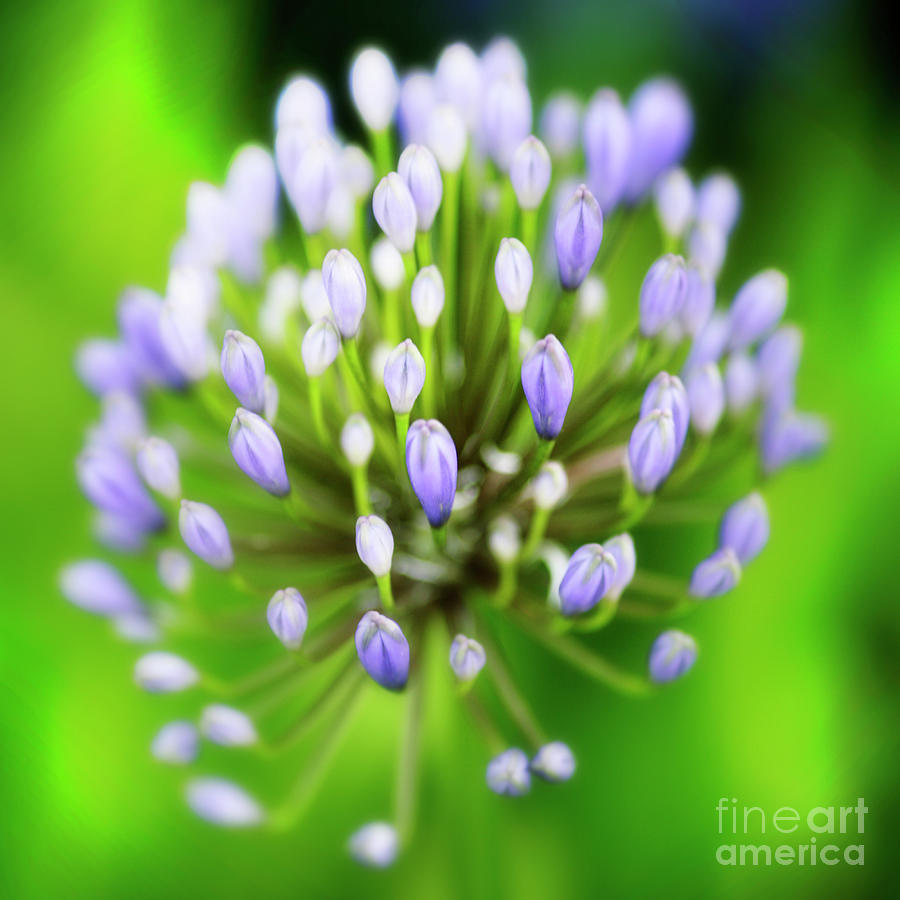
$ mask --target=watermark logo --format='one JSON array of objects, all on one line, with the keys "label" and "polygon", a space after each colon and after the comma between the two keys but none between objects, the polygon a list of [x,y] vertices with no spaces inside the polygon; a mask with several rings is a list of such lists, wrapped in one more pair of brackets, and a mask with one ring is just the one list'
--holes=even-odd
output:
[{"label": "watermark logo", "polygon": [[[770,813],[758,806],[744,806],[735,798],[720,798],[716,810],[718,832],[724,842],[716,848],[716,861],[723,866],[770,866],[774,864],[785,866],[845,865],[864,866],[864,848],[865,816],[869,810],[863,798],[858,799],[855,806],[816,806],[804,812],[789,806],[780,807]],[[746,843],[748,834],[765,836],[760,843]]]}]

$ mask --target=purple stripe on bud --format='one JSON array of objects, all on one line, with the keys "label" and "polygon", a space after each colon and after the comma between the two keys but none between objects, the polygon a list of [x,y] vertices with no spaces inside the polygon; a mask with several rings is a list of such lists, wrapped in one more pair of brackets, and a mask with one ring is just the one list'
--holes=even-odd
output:
[{"label": "purple stripe on bud", "polygon": [[531,785],[529,762],[527,755],[519,748],[511,748],[494,757],[489,763],[486,770],[486,782],[490,790],[499,795],[514,796],[521,796],[529,792]]},{"label": "purple stripe on bud", "polygon": [[286,470],[282,448],[274,429],[261,416],[242,408],[238,408],[231,424],[228,435],[228,443],[234,459],[241,470],[258,485],[275,496],[286,496],[290,491],[290,484]]},{"label": "purple stripe on bud", "polygon": [[686,674],[693,666],[697,657],[697,646],[695,640],[684,632],[674,629],[670,629],[660,634],[653,643],[649,657],[649,673],[652,680],[657,683],[667,683],[673,681]]},{"label": "purple stripe on bud", "polygon": [[640,419],[631,434],[628,449],[628,460],[633,484],[639,493],[646,494],[654,492],[670,473],[677,455],[677,444],[673,416],[670,411],[657,409]]},{"label": "purple stripe on bud", "polygon": [[230,568],[234,561],[229,535],[224,522],[216,510],[204,503],[182,500],[179,515],[179,531],[187,547],[196,555],[215,568],[223,570]]},{"label": "purple stripe on bud", "polygon": [[390,690],[401,690],[406,684],[409,672],[410,652],[409,645],[398,623],[375,611],[369,611],[361,619],[355,632],[355,641],[358,657],[364,669],[375,682]]},{"label": "purple stripe on bud", "polygon": [[728,592],[736,586],[740,579],[741,573],[741,566],[735,551],[728,545],[715,552],[696,566],[692,574],[689,591],[692,596],[700,598],[708,598],[722,595]]},{"label": "purple stripe on bud", "polygon": [[595,260],[601,243],[603,230],[603,218],[600,206],[586,186],[580,185],[560,209],[555,221],[554,238],[560,282],[565,290],[575,290],[583,282]]},{"label": "purple stripe on bud", "polygon": [[745,565],[758,556],[765,546],[769,538],[770,528],[767,508],[764,500],[758,492],[754,492],[746,497],[736,502],[726,511],[721,524],[719,535],[719,547],[731,547],[741,564]]},{"label": "purple stripe on bud", "polygon": [[301,644],[307,628],[308,620],[308,613],[306,604],[300,592],[293,587],[277,590],[270,600],[267,609],[267,621],[272,631],[287,649],[297,649]]},{"label": "purple stripe on bud", "polygon": [[225,382],[243,407],[254,412],[263,412],[265,399],[265,363],[262,351],[252,338],[236,330],[226,330],[224,338],[221,359],[221,369]]},{"label": "purple stripe on bud", "polygon": [[595,607],[610,591],[616,578],[617,566],[615,557],[599,544],[594,543],[584,545],[573,553],[559,588],[562,615],[573,616],[587,611]]},{"label": "purple stripe on bud", "polygon": [[523,389],[530,409],[537,434],[544,440],[555,440],[562,428],[572,398],[574,386],[574,370],[568,355],[562,345],[555,336],[551,334],[536,342],[526,355],[522,363],[521,378]]},{"label": "purple stripe on bud", "polygon": [[734,350],[742,349],[764,337],[775,327],[783,315],[787,301],[787,279],[780,271],[768,269],[749,279],[738,291],[732,303],[729,314],[730,322],[730,348]]},{"label": "purple stripe on bud", "polygon": [[690,412],[688,396],[684,386],[678,377],[661,371],[649,384],[643,396],[640,413],[642,419],[647,416],[655,409],[667,410],[672,414],[676,443],[676,458],[680,453],[685,441],[690,420]]},{"label": "purple stripe on bud", "polygon": [[425,361],[418,349],[410,339],[406,339],[389,353],[383,371],[383,381],[393,412],[398,415],[409,414],[423,388],[426,376]]},{"label": "purple stripe on bud", "polygon": [[458,463],[455,445],[447,429],[436,419],[420,420],[414,422],[409,428],[406,444],[406,463],[411,484],[431,526],[435,528],[443,526],[450,517],[456,492]]},{"label": "purple stripe on bud", "polygon": [[673,254],[666,254],[653,263],[644,279],[640,291],[640,321],[641,333],[647,337],[656,336],[672,321],[679,315],[683,307],[687,291],[687,273],[684,261],[681,257]]}]

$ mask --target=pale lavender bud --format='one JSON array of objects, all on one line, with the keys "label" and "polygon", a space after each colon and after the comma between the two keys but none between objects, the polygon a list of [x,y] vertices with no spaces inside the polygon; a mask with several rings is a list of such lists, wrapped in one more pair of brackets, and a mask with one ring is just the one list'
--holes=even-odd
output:
[{"label": "pale lavender bud", "polygon": [[395,172],[391,172],[381,179],[373,195],[373,210],[376,221],[384,233],[401,253],[407,253],[413,249],[417,227],[417,216],[415,202],[406,183],[400,175]]},{"label": "pale lavender bud", "polygon": [[161,583],[170,591],[176,594],[181,594],[187,591],[192,579],[193,571],[192,563],[187,555],[180,550],[172,549],[164,549],[159,552],[157,559],[157,574]]},{"label": "pale lavender bud", "polygon": [[234,559],[227,527],[218,512],[206,504],[182,499],[179,514],[179,531],[187,547],[196,555],[215,568],[223,570],[228,569],[232,566]]},{"label": "pale lavender bud", "polygon": [[696,215],[697,221],[707,223],[715,227],[723,234],[728,235],[736,223],[741,209],[741,199],[739,190],[733,178],[725,173],[714,173],[701,180],[697,190]]},{"label": "pale lavender bud", "polygon": [[549,97],[540,116],[540,133],[552,156],[558,159],[567,159],[577,150],[581,127],[581,106],[576,96],[566,92],[560,92]]},{"label": "pale lavender bud", "polygon": [[416,319],[420,327],[425,328],[434,327],[443,309],[445,300],[445,290],[442,277],[436,266],[430,265],[420,269],[414,279],[411,288],[411,302]]},{"label": "pale lavender bud", "polygon": [[655,409],[667,410],[672,414],[676,443],[676,458],[680,453],[686,438],[690,417],[689,399],[683,384],[678,377],[661,371],[650,383],[643,396],[640,415],[642,419],[647,416]]},{"label": "pale lavender bud", "polygon": [[551,334],[538,341],[526,355],[522,365],[521,380],[537,434],[544,440],[555,440],[562,428],[572,398],[574,385],[574,373],[572,364],[564,348],[555,336]]},{"label": "pale lavender bud", "polygon": [[489,82],[502,78],[513,78],[524,81],[527,73],[526,61],[520,49],[511,38],[503,36],[493,38],[481,53],[481,64],[482,76],[485,82]]},{"label": "pale lavender bud", "polygon": [[427,138],[430,118],[437,101],[434,79],[428,72],[416,71],[407,75],[400,84],[398,114],[398,125],[405,143],[423,143]]},{"label": "pale lavender bud", "polygon": [[437,420],[420,420],[414,422],[408,430],[406,446],[406,463],[411,484],[431,526],[435,528],[443,526],[450,517],[456,492],[458,464],[455,445],[447,429]]},{"label": "pale lavender bud", "polygon": [[384,52],[377,48],[369,47],[364,49],[355,57],[351,68],[350,81],[353,100],[365,125],[372,131],[379,132],[387,128],[391,124],[398,101],[399,93],[398,81],[393,65]]},{"label": "pale lavender bud", "polygon": [[526,85],[520,78],[505,76],[492,81],[484,94],[481,118],[481,135],[487,152],[502,171],[509,169],[515,151],[531,130],[532,120],[531,99]]},{"label": "pale lavender bud", "polygon": [[672,254],[666,254],[653,263],[643,281],[640,292],[640,311],[641,333],[647,337],[656,336],[672,321],[679,315],[685,299],[687,286],[687,275],[684,260],[679,256]]},{"label": "pale lavender bud", "polygon": [[324,284],[322,269],[316,268],[308,271],[303,277],[300,287],[300,299],[305,315],[311,324],[322,318],[332,318],[332,310]]},{"label": "pale lavender bud", "polygon": [[140,521],[122,517],[99,509],[94,515],[92,523],[92,532],[96,539],[104,546],[117,552],[132,553],[142,550],[146,544],[148,531],[144,524]]},{"label": "pale lavender bud", "polygon": [[347,249],[332,249],[327,254],[322,266],[323,283],[338,329],[344,338],[353,338],[358,333],[362,317],[366,307],[366,281],[361,265],[353,254]]},{"label": "pale lavender bud", "polygon": [[451,667],[457,679],[462,682],[469,682],[474,680],[486,663],[486,654],[482,645],[474,639],[458,633],[451,643],[449,658]]},{"label": "pale lavender bud", "polygon": [[723,313],[714,312],[695,337],[683,370],[682,375],[686,375],[690,370],[710,362],[714,363],[718,362],[724,352],[728,342],[729,330],[728,316]]},{"label": "pale lavender bud", "polygon": [[300,592],[293,587],[289,587],[275,592],[269,602],[267,609],[267,621],[272,631],[285,647],[289,649],[298,649],[302,643],[308,624],[308,613],[306,604]]},{"label": "pale lavender bud", "polygon": [[777,325],[785,310],[787,299],[787,279],[780,271],[768,269],[749,279],[737,292],[730,309],[730,348],[734,350],[742,349],[764,337]]},{"label": "pale lavender bud", "polygon": [[620,200],[628,180],[632,148],[632,125],[617,93],[610,89],[603,89],[596,92],[587,106],[584,119],[584,143],[588,182],[604,214],[608,215]]},{"label": "pale lavender bud", "polygon": [[93,559],[86,559],[68,565],[61,571],[59,579],[60,589],[68,601],[83,610],[101,616],[110,617],[143,614],[144,607],[133,588],[115,568],[104,561]]},{"label": "pale lavender bud", "polygon": [[264,381],[264,407],[263,414],[265,419],[270,425],[274,425],[279,406],[279,392],[277,384],[271,376],[266,375]]},{"label": "pale lavender bud", "polygon": [[495,277],[498,289],[507,311],[512,314],[519,314],[524,311],[533,279],[533,263],[527,248],[517,238],[502,238],[495,262]]},{"label": "pale lavender bud", "polygon": [[265,362],[261,349],[253,339],[237,330],[230,329],[225,332],[221,357],[221,370],[225,381],[242,406],[257,413],[264,409],[265,395],[264,390]]},{"label": "pale lavender bud", "polygon": [[231,220],[231,213],[223,191],[211,184],[199,181],[191,184],[188,191],[186,209],[187,231],[196,260],[214,267],[224,264],[227,260],[229,239],[229,224]]},{"label": "pale lavender bud", "polygon": [[112,444],[93,442],[82,451],[76,461],[76,472],[78,483],[87,499],[99,509],[140,525],[145,530],[151,530],[160,526],[164,520],[162,514],[146,489],[129,457],[119,448]]},{"label": "pale lavender bud", "polygon": [[340,350],[340,336],[334,323],[329,318],[322,318],[311,326],[305,334],[301,346],[301,354],[306,372],[309,377],[317,377],[323,374],[335,360]]},{"label": "pale lavender bud", "polygon": [[385,616],[375,611],[369,611],[361,619],[355,632],[355,641],[358,657],[364,669],[375,682],[390,690],[399,690],[406,686],[409,672],[410,650],[408,642],[398,624]]},{"label": "pale lavender bud", "polygon": [[532,772],[548,782],[557,783],[569,780],[574,774],[576,766],[575,760],[571,750],[565,743],[555,741],[541,747],[530,763],[530,768]]},{"label": "pale lavender bud", "polygon": [[720,547],[731,547],[741,565],[745,565],[757,557],[764,548],[769,538],[770,528],[767,508],[764,500],[758,492],[754,492],[731,505],[725,513],[720,527],[719,538]]},{"label": "pale lavender bud", "polygon": [[325,225],[329,232],[341,241],[345,241],[350,235],[356,223],[357,209],[357,201],[350,187],[343,182],[339,182],[333,188],[329,196],[326,207]]},{"label": "pale lavender bud", "polygon": [[392,352],[392,348],[386,341],[380,340],[373,345],[369,354],[369,371],[373,380],[377,383],[384,385],[384,371]]},{"label": "pale lavender bud", "polygon": [[719,228],[708,223],[697,222],[689,233],[687,241],[688,256],[691,261],[706,271],[713,279],[717,277],[724,263],[727,250],[727,236]]},{"label": "pale lavender bud", "polygon": [[[286,192],[296,212],[304,231],[309,234],[316,234],[321,231],[325,224],[329,197],[338,177],[338,159],[333,141],[329,138],[317,138],[307,145],[300,156],[296,165],[290,172],[282,172]],[[311,264],[318,265],[320,260],[310,260]]]},{"label": "pale lavender bud", "polygon": [[199,750],[199,737],[196,727],[189,721],[173,721],[163,726],[153,739],[151,746],[151,752],[154,758],[161,762],[173,765],[186,765],[192,763],[197,757]]},{"label": "pale lavender bud", "polygon": [[668,683],[686,674],[693,666],[697,657],[697,646],[695,640],[684,632],[675,629],[671,629],[659,634],[651,648],[648,665],[650,677],[655,683]]},{"label": "pale lavender bud", "polygon": [[175,450],[170,443],[158,437],[149,437],[141,442],[136,453],[136,465],[141,476],[150,488],[170,499],[176,499],[181,493],[178,458]]},{"label": "pale lavender bud", "polygon": [[210,267],[189,262],[180,262],[173,265],[170,270],[166,288],[166,297],[180,308],[189,310],[202,322],[208,322],[218,309],[221,291],[221,284],[215,271]]},{"label": "pale lavender bud", "polygon": [[579,319],[585,322],[593,321],[605,315],[608,308],[608,294],[606,286],[603,280],[596,276],[588,275],[578,289],[576,297],[576,314]]},{"label": "pale lavender bud", "polygon": [[558,506],[565,498],[568,488],[568,480],[565,469],[559,462],[549,461],[544,463],[532,482],[532,490],[536,507],[540,509],[552,509]]},{"label": "pale lavender bud", "polygon": [[472,49],[466,44],[459,42],[447,46],[442,52],[437,63],[435,73],[435,84],[436,92],[440,100],[451,105],[462,118],[464,126],[471,128],[476,124],[482,97],[483,88],[480,61]]},{"label": "pale lavender bud", "polygon": [[427,147],[420,144],[411,144],[405,148],[399,159],[397,171],[407,186],[414,202],[417,220],[417,231],[426,232],[431,228],[441,203],[443,186],[439,167],[434,155]]},{"label": "pale lavender bud", "polygon": [[202,311],[184,303],[168,299],[164,303],[159,316],[159,331],[161,340],[169,357],[185,379],[192,382],[202,380],[209,371],[211,351],[210,341]]},{"label": "pale lavender bud", "polygon": [[356,544],[357,552],[361,560],[377,578],[390,574],[394,545],[394,539],[390,528],[384,520],[374,515],[359,517],[356,524]]},{"label": "pale lavender bud", "polygon": [[113,624],[116,634],[126,641],[137,644],[153,644],[159,642],[161,635],[161,631],[155,620],[146,612],[135,614],[129,614],[118,616],[113,619]]},{"label": "pale lavender bud", "polygon": [[604,544],[604,549],[616,560],[616,571],[608,595],[612,601],[617,601],[633,579],[636,569],[636,554],[633,540],[629,534],[623,533],[607,540]]},{"label": "pale lavender bud", "polygon": [[374,168],[372,160],[362,148],[354,144],[348,144],[341,148],[339,161],[340,175],[341,182],[348,188],[354,199],[361,199],[370,193],[374,184]]},{"label": "pale lavender bud", "polygon": [[743,352],[737,352],[730,355],[725,365],[724,380],[726,403],[728,410],[735,415],[739,415],[747,410],[756,399],[759,391],[759,382],[756,364],[753,358]]},{"label": "pale lavender bud", "polygon": [[122,295],[119,302],[117,316],[121,335],[138,371],[144,379],[153,383],[161,383],[173,386],[182,386],[185,380],[183,375],[170,358],[160,336],[160,319],[163,303],[162,298],[153,292],[142,288],[128,288]]},{"label": "pale lavender bud", "polygon": [[722,595],[733,589],[740,580],[741,572],[740,562],[734,550],[728,545],[715,552],[696,566],[691,577],[689,591],[692,596],[700,598],[709,598]]},{"label": "pale lavender bud", "polygon": [[670,473],[677,457],[677,441],[672,413],[668,410],[656,409],[640,419],[631,434],[628,449],[628,461],[633,483],[639,493],[646,494],[654,492]]},{"label": "pale lavender bud", "polygon": [[393,864],[398,853],[399,841],[396,829],[390,824],[383,822],[374,822],[363,826],[350,837],[348,847],[350,854],[356,862],[367,867],[384,869]]},{"label": "pale lavender bud", "polygon": [[777,394],[787,385],[793,385],[799,365],[803,341],[802,332],[795,325],[784,325],[779,328],[759,346],[756,359],[761,391],[767,397]]},{"label": "pale lavender bud", "polygon": [[642,83],[631,97],[628,110],[632,133],[632,141],[627,190],[628,199],[632,201],[640,199],[661,173],[680,162],[689,145],[693,130],[693,113],[684,92],[676,82],[666,78],[658,78]]},{"label": "pale lavender bud", "polygon": [[458,110],[448,104],[440,104],[433,111],[429,122],[426,143],[435,156],[441,169],[445,172],[458,172],[465,157],[468,140],[465,122]]},{"label": "pale lavender bud", "polygon": [[223,704],[210,704],[202,709],[200,721],[200,730],[204,737],[216,744],[227,747],[250,746],[257,742],[258,736],[256,729],[251,719],[243,712]]},{"label": "pale lavender bud", "polygon": [[186,786],[186,797],[188,805],[197,816],[212,824],[224,827],[247,827],[260,824],[264,818],[264,813],[258,802],[254,799],[242,788],[232,782],[222,778],[205,776],[192,779]]},{"label": "pale lavender bud", "polygon": [[140,382],[132,355],[125,343],[121,341],[97,338],[88,340],[79,345],[75,358],[75,367],[78,377],[87,388],[94,393],[101,396],[112,391],[123,391],[132,392],[137,390]]},{"label": "pale lavender bud", "polygon": [[515,562],[521,552],[521,540],[519,528],[515,520],[509,516],[499,516],[490,526],[488,530],[488,547],[491,553],[500,564],[509,564]]},{"label": "pale lavender bud", "polygon": [[575,290],[583,282],[595,260],[601,243],[603,230],[603,218],[600,207],[589,190],[581,184],[562,207],[556,217],[554,238],[560,282],[565,290]]},{"label": "pale lavender bud", "polygon": [[370,260],[373,274],[376,281],[381,288],[386,291],[395,291],[402,287],[405,279],[405,270],[401,254],[391,242],[384,236],[374,241],[370,253]]},{"label": "pale lavender bud", "polygon": [[672,237],[679,238],[684,234],[694,215],[695,199],[694,188],[690,178],[682,168],[674,168],[663,174],[655,185],[654,192],[657,212],[664,231]]},{"label": "pale lavender bud", "polygon": [[679,322],[687,335],[693,336],[697,335],[709,319],[712,314],[715,304],[715,287],[713,279],[700,266],[692,262],[687,265],[686,272],[686,284],[682,307],[679,316]]},{"label": "pale lavender bud", "polygon": [[686,378],[685,385],[689,399],[691,423],[697,432],[705,437],[713,433],[720,420],[725,408],[725,392],[724,383],[718,367],[712,362],[691,369]]},{"label": "pale lavender bud", "polygon": [[520,796],[529,792],[531,785],[529,762],[527,755],[521,750],[517,748],[511,748],[494,757],[488,764],[486,772],[486,781],[490,790],[499,795]]},{"label": "pale lavender bud", "polygon": [[132,394],[120,391],[112,391],[101,397],[102,413],[101,423],[96,436],[126,450],[133,450],[146,436],[146,417],[140,400]]},{"label": "pale lavender bud", "polygon": [[383,369],[383,381],[393,412],[399,415],[410,413],[424,385],[426,374],[424,358],[415,345],[410,339],[406,339],[390,352]]},{"label": "pale lavender bud", "polygon": [[276,128],[299,127],[317,135],[328,133],[331,127],[331,110],[328,96],[319,83],[307,76],[298,76],[291,79],[281,91],[276,105],[275,116]]},{"label": "pale lavender bud", "polygon": [[525,138],[514,152],[510,166],[510,179],[521,210],[533,210],[539,207],[550,184],[552,165],[550,156],[544,144],[532,135]]},{"label": "pale lavender bud", "polygon": [[275,496],[286,496],[291,489],[285,466],[283,451],[279,440],[273,428],[261,416],[240,407],[236,411],[228,433],[228,443],[234,459],[240,469],[252,480],[261,487]]},{"label": "pale lavender bud", "polygon": [[181,657],[167,651],[152,651],[139,658],[135,664],[134,677],[138,686],[151,693],[170,693],[182,691],[195,685],[199,679],[197,671],[191,664]]},{"label": "pale lavender bud", "polygon": [[243,229],[247,230],[254,238],[261,241],[267,239],[275,230],[278,208],[278,183],[274,160],[268,151],[257,145],[246,145],[237,152],[230,165],[226,178],[224,191],[227,199]]},{"label": "pale lavender bud", "polygon": [[617,566],[615,558],[601,544],[593,543],[583,545],[573,553],[559,588],[559,594],[561,602],[560,610],[563,615],[570,616],[578,615],[596,607],[612,588],[616,576]]},{"label": "pale lavender bud", "polygon": [[368,463],[374,448],[374,434],[368,420],[361,413],[354,413],[346,421],[340,436],[340,443],[343,453],[350,464],[355,467],[364,467]]},{"label": "pale lavender bud", "polygon": [[775,416],[764,425],[761,438],[761,445],[763,464],[766,471],[771,472],[791,462],[817,456],[828,442],[828,428],[822,419],[814,415],[790,411]]}]

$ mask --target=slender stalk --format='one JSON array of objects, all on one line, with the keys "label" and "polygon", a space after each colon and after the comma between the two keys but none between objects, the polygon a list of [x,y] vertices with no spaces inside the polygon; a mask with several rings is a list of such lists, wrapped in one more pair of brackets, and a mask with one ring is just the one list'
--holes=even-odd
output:
[{"label": "slender stalk", "polygon": [[330,444],[325,424],[323,408],[321,378],[319,375],[308,378],[309,399],[314,428],[318,439],[323,446],[326,447]]},{"label": "slender stalk", "polygon": [[520,554],[520,560],[526,562],[534,557],[538,547],[543,539],[549,520],[551,509],[542,507],[535,507],[531,520],[528,533]]},{"label": "slender stalk", "polygon": [[417,265],[420,268],[431,265],[433,261],[432,253],[431,232],[417,232],[415,243],[415,250]]},{"label": "slender stalk", "polygon": [[517,586],[517,568],[515,562],[503,561],[499,563],[499,580],[495,596],[495,603],[498,607],[503,608],[509,605],[515,597]]},{"label": "slender stalk", "polygon": [[396,778],[394,806],[395,814],[395,825],[401,844],[406,843],[411,835],[414,825],[418,779],[418,767],[421,744],[423,688],[424,673],[416,672],[407,689],[407,713],[399,750]]},{"label": "slender stalk", "polygon": [[410,420],[410,413],[399,413],[395,415],[395,424],[398,446],[401,455],[401,459],[405,459],[407,437]]},{"label": "slender stalk", "polygon": [[520,338],[523,321],[523,316],[519,313],[508,313],[508,359],[509,381],[515,383],[519,368],[519,356]]},{"label": "slender stalk", "polygon": [[388,174],[394,167],[394,156],[393,143],[390,128],[386,128],[380,131],[375,131],[370,133],[373,152],[375,159],[377,174],[380,179]]},{"label": "slender stalk", "polygon": [[355,507],[358,516],[362,516],[371,515],[372,509],[369,496],[367,472],[365,466],[351,466],[351,478]]},{"label": "slender stalk", "polygon": [[434,344],[434,326],[421,326],[420,331],[421,352],[425,363],[425,382],[422,394],[423,411],[426,418],[434,417],[438,376],[435,365]]},{"label": "slender stalk", "polygon": [[382,576],[376,576],[376,580],[381,600],[385,610],[393,610],[395,605],[392,590],[390,573]]},{"label": "slender stalk", "polygon": [[445,287],[445,307],[442,318],[442,327],[445,338],[444,349],[445,360],[449,360],[458,345],[460,305],[457,290],[457,271],[458,265],[457,246],[460,193],[460,172],[447,172],[443,174],[444,184],[441,210],[440,237],[440,259],[442,275]]}]

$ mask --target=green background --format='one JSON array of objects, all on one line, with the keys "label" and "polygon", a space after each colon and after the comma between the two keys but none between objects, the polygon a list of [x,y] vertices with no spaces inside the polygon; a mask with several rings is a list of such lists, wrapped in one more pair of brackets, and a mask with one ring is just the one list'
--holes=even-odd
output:
[{"label": "green background", "polygon": [[[896,892],[898,617],[896,605],[900,334],[900,163],[896,72],[889,67],[889,40],[873,6],[830,4],[526,4],[352,9],[340,3],[275,8],[247,5],[115,2],[6,5],[0,16],[0,172],[0,293],[4,311],[0,643],[0,897],[522,897],[885,896]],[[392,871],[372,874],[353,866],[342,851],[346,834],[361,820],[376,817],[393,756],[393,727],[379,729],[377,705],[363,715],[304,825],[287,835],[223,833],[191,819],[179,795],[177,777],[150,762],[147,747],[161,714],[130,682],[134,648],[112,640],[104,624],[65,605],[54,586],[60,562],[88,550],[87,512],[74,484],[72,461],[95,405],[72,376],[71,355],[80,336],[110,330],[116,293],[128,282],[162,288],[170,244],[182,225],[185,188],[195,177],[220,180],[234,145],[249,138],[265,140],[276,85],[296,67],[321,71],[336,95],[344,94],[343,71],[355,45],[375,35],[404,60],[428,61],[449,37],[481,39],[497,29],[516,35],[528,57],[534,94],[567,84],[585,94],[601,83],[629,91],[642,77],[666,69],[683,79],[696,103],[699,134],[688,163],[697,172],[716,161],[736,172],[746,204],[723,277],[729,288],[763,265],[778,265],[791,275],[790,314],[807,332],[798,401],[828,416],[833,442],[824,459],[775,479],[766,489],[774,539],[734,595],[703,607],[687,622],[703,651],[692,677],[649,701],[620,700],[543,658],[519,654],[521,680],[548,727],[575,747],[581,768],[571,784],[510,804],[480,788],[485,753],[455,710],[429,730],[417,839]],[[725,869],[715,863],[717,803],[722,796],[767,809],[867,802],[866,867]]]}]

